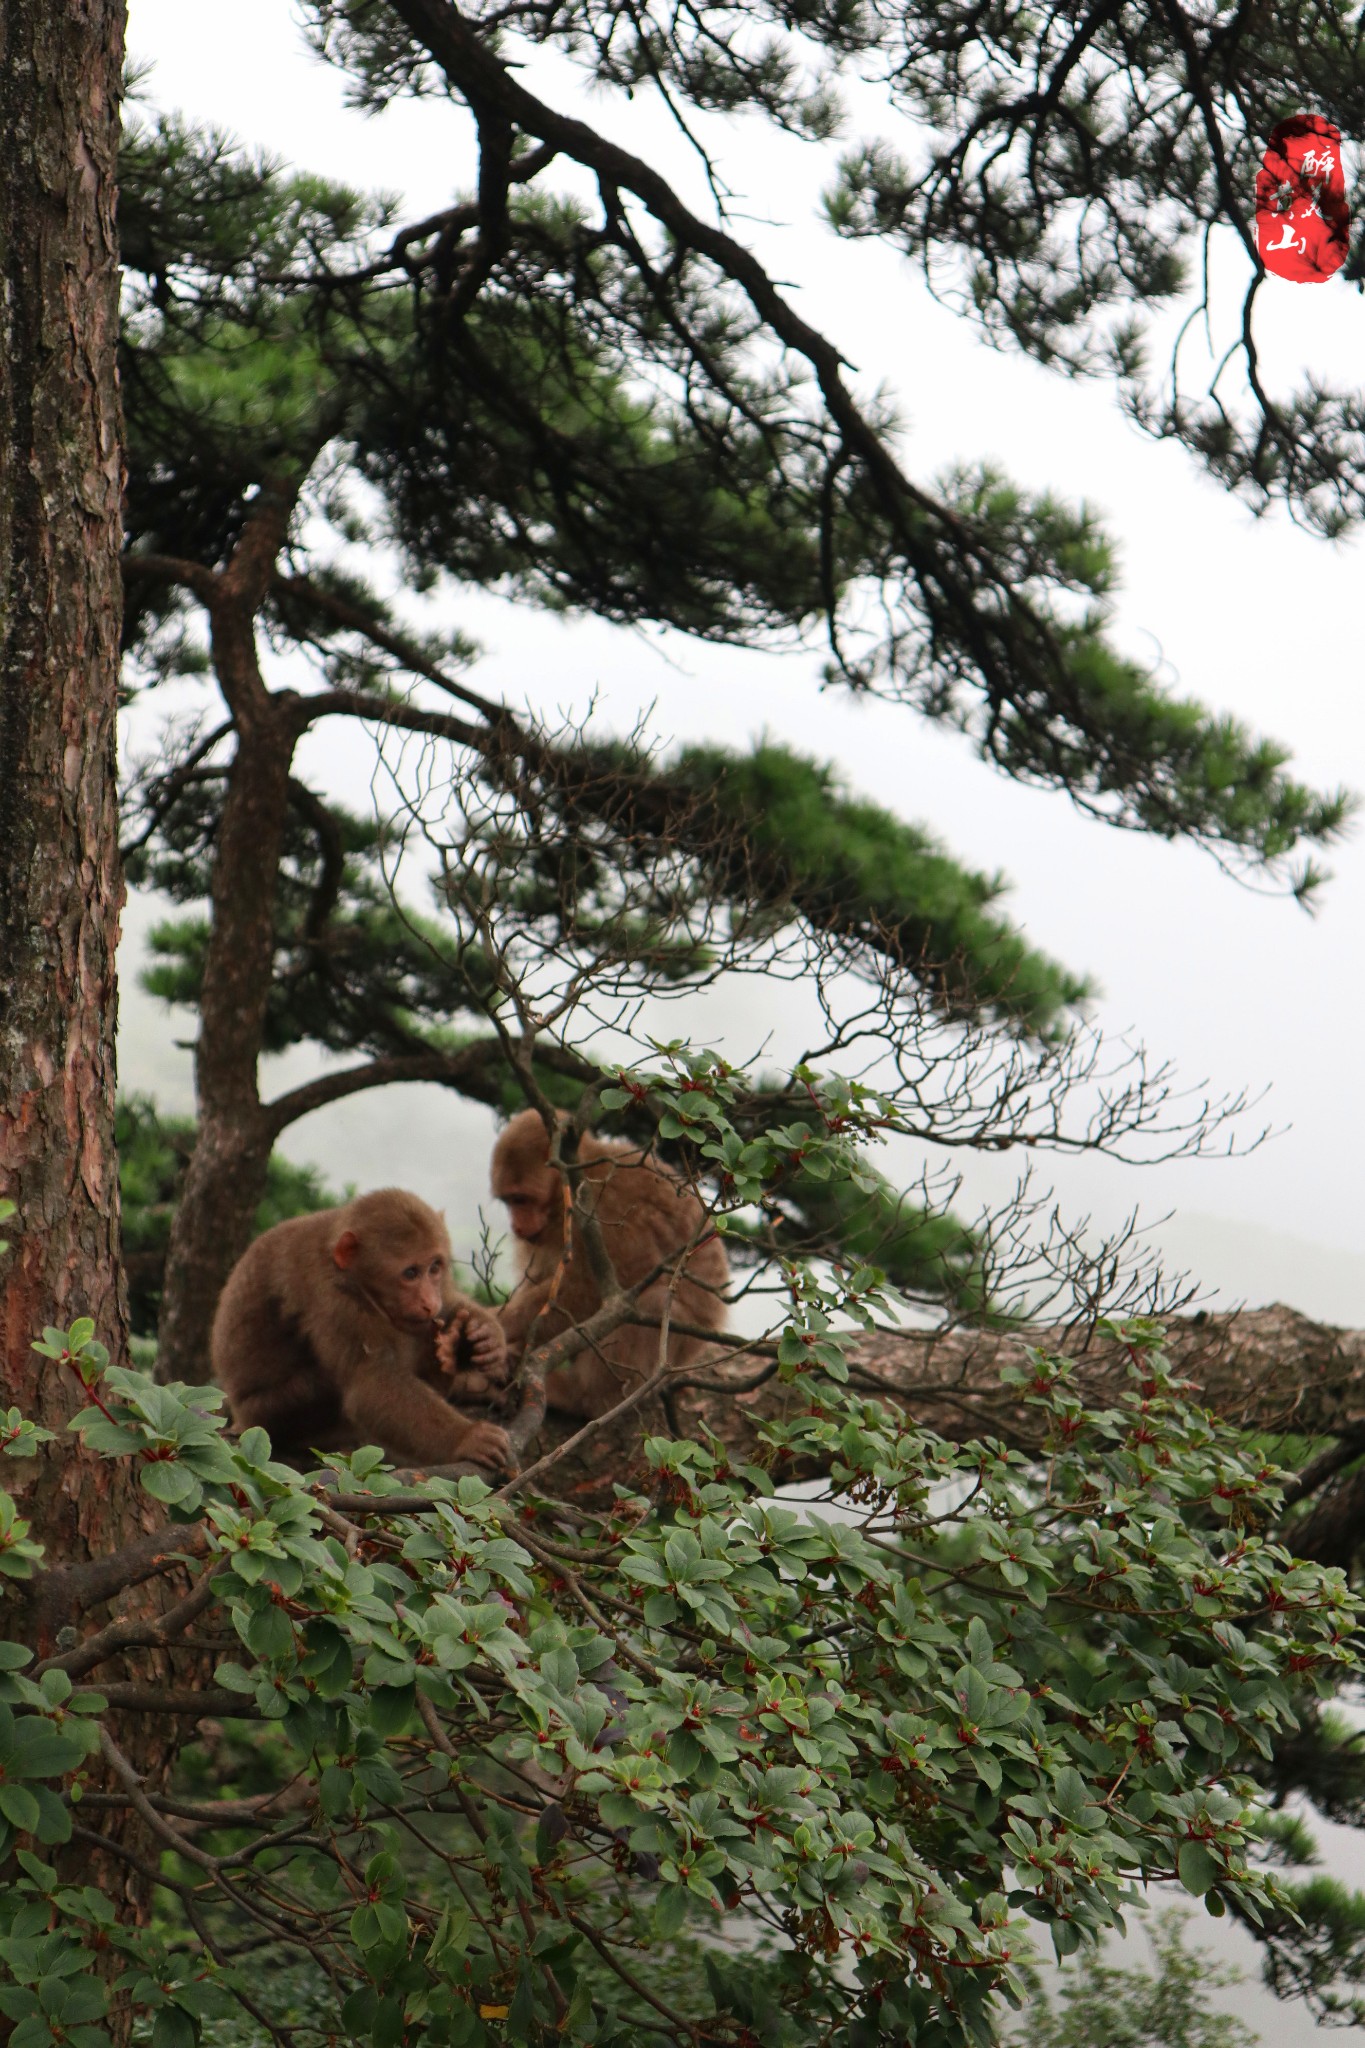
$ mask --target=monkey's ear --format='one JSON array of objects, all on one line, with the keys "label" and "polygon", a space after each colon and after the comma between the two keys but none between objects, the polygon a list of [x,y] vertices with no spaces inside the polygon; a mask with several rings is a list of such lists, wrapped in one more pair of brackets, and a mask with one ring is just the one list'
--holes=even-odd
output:
[{"label": "monkey's ear", "polygon": [[337,1240],[333,1248],[332,1254],[335,1265],[344,1270],[352,1266],[358,1258],[360,1250],[360,1241],[355,1231],[347,1229]]}]

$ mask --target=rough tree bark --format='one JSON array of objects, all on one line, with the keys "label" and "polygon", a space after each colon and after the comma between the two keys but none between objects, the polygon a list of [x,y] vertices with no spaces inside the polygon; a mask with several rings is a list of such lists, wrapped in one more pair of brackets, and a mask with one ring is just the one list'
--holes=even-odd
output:
[{"label": "rough tree bark", "polygon": [[[43,1423],[60,1423],[73,1409],[73,1389],[37,1366],[29,1344],[44,1324],[89,1313],[113,1352],[121,1346],[117,1180],[113,1147],[115,954],[122,889],[117,850],[114,725],[118,668],[121,451],[115,362],[118,286],[114,207],[123,16],[122,0],[9,0],[0,14],[0,240],[5,288],[0,303],[0,1189],[20,1207],[14,1248],[0,1271],[0,1350],[7,1394]],[[110,1510],[92,1470],[79,1485],[63,1470],[65,1454],[45,1461],[34,1505],[45,1539],[65,1547],[87,1543]]]},{"label": "rough tree bark", "polygon": [[[1167,1327],[1167,1353],[1200,1402],[1233,1422],[1260,1431],[1355,1442],[1365,1450],[1365,1332],[1318,1323],[1284,1305],[1224,1314],[1172,1318]],[[881,1335],[858,1341],[852,1354],[861,1381],[896,1392],[910,1405],[917,1421],[954,1440],[991,1434],[1027,1449],[1039,1441],[1035,1411],[1004,1399],[998,1378],[1003,1365],[1024,1363],[1025,1341],[1005,1333],[959,1328],[929,1336]],[[1131,1360],[1125,1350],[1083,1325],[1029,1332],[1028,1345],[1077,1358],[1078,1377],[1088,1398],[1102,1400],[1125,1381]]]},{"label": "rough tree bark", "polygon": [[[0,1399],[57,1431],[86,1399],[77,1378],[30,1349],[42,1327],[89,1315],[116,1360],[124,1347],[114,1109],[115,950],[122,897],[115,804],[115,719],[120,611],[121,441],[115,354],[119,281],[114,211],[124,24],[123,0],[8,0],[0,10],[0,788],[0,1191],[19,1205],[0,1270]],[[134,1541],[162,1517],[126,1468],[88,1457],[62,1433],[38,1458],[6,1462],[3,1477],[45,1548],[65,1597],[26,1608],[24,1583],[7,1581],[0,1631],[49,1652],[57,1629],[90,1606],[89,1560]],[[100,1877],[128,1915],[142,1911],[141,1883],[113,1848],[102,1853]],[[123,1731],[139,1769],[154,1775],[164,1759],[167,1729]],[[91,1847],[76,1843],[72,1852],[89,1872]]]}]

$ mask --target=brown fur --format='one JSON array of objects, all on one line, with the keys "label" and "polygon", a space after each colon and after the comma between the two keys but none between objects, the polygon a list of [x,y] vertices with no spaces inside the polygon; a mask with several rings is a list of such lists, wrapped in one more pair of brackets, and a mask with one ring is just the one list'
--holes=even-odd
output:
[{"label": "brown fur", "polygon": [[507,1439],[500,1427],[471,1420],[448,1405],[441,1390],[435,1339],[440,1318],[466,1338],[476,1363],[494,1371],[502,1365],[506,1344],[495,1317],[452,1287],[451,1250],[444,1220],[417,1195],[386,1188],[360,1197],[345,1206],[283,1221],[256,1239],[232,1271],[218,1305],[211,1338],[212,1376],[226,1392],[236,1427],[265,1426],[277,1451],[352,1448],[374,1442],[396,1461],[430,1466],[465,1460],[511,1465]]},{"label": "brown fur", "polygon": [[[664,1274],[640,1295],[638,1306],[656,1319],[654,1327],[626,1326],[547,1373],[548,1404],[585,1419],[603,1415],[659,1364],[659,1319],[668,1303],[670,1318],[716,1330],[724,1328],[729,1270],[724,1248],[715,1234],[706,1237],[703,1206],[668,1167],[630,1146],[583,1136],[579,1148],[589,1200],[619,1284],[628,1289],[693,1243],[676,1285]],[[526,1111],[513,1118],[496,1142],[492,1157],[492,1193],[509,1205],[522,1281],[500,1314],[510,1351],[520,1353],[533,1329],[536,1345],[585,1320],[602,1305],[581,1246],[564,1266],[564,1179],[550,1163],[547,1133],[538,1112]],[[702,1338],[669,1334],[668,1361],[676,1367],[691,1362],[706,1349]]]}]

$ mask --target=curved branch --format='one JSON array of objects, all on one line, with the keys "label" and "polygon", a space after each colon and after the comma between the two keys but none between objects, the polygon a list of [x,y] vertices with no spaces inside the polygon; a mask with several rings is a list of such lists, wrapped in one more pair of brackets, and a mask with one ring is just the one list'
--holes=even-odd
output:
[{"label": "curved branch", "polygon": [[501,1092],[489,1070],[489,1051],[497,1051],[493,1041],[480,1042],[469,1056],[436,1051],[380,1056],[361,1065],[322,1075],[263,1105],[264,1123],[273,1141],[287,1127],[309,1113],[369,1089],[404,1081],[430,1081],[455,1088],[462,1094],[493,1105],[501,1101]]},{"label": "curved branch", "polygon": [[209,1525],[201,1522],[180,1526],[161,1526],[133,1540],[117,1551],[85,1562],[38,1572],[29,1584],[26,1604],[39,1641],[56,1635],[57,1630],[88,1610],[151,1578],[185,1563],[202,1559],[209,1552]]},{"label": "curved branch", "polygon": [[197,1580],[189,1593],[152,1623],[141,1617],[117,1620],[70,1650],[34,1665],[30,1675],[38,1679],[47,1669],[63,1669],[73,1680],[84,1675],[126,1645],[168,1648],[212,1602],[216,1592],[213,1581],[219,1566],[215,1564]]},{"label": "curved branch", "polygon": [[121,558],[121,573],[125,585],[136,582],[160,582],[180,585],[192,591],[206,607],[210,607],[218,596],[220,580],[219,573],[191,559],[162,554],[126,551]]},{"label": "curved branch", "polygon": [[195,1721],[209,1718],[264,1719],[253,1698],[218,1687],[181,1687],[129,1681],[118,1681],[74,1687],[72,1698],[99,1698],[111,1709],[179,1716]]},{"label": "curved branch", "polygon": [[1161,0],[1161,11],[1183,56],[1190,93],[1198,106],[1219,195],[1226,217],[1237,233],[1258,274],[1265,271],[1255,239],[1247,224],[1240,197],[1228,164],[1221,131],[1208,80],[1188,18],[1177,0]]},{"label": "curved branch", "polygon": [[[756,256],[733,236],[693,214],[657,169],[576,118],[560,113],[535,96],[481,39],[477,28],[451,0],[390,0],[390,7],[480,116],[496,107],[517,126],[593,172],[606,185],[633,193],[670,236],[707,257],[744,292],[762,321],[780,341],[810,364],[829,412],[850,450],[860,458],[917,574],[951,592],[961,629],[984,676],[1008,685],[979,618],[969,569],[977,554],[967,527],[949,508],[910,481],[843,381],[847,360],[831,341],[794,311]],[[955,559],[932,547],[922,524],[926,518],[955,539]],[[1044,621],[1031,616],[1031,625],[1045,634]]]},{"label": "curved branch", "polygon": [[[1360,1545],[1365,1522],[1365,1470],[1357,1469],[1327,1484],[1304,1516],[1291,1525],[1284,1538],[1295,1555],[1323,1564],[1349,1568]],[[1361,1447],[1357,1442],[1351,1449],[1359,1457]]]},{"label": "curved branch", "polygon": [[[453,1088],[468,1098],[496,1107],[502,1104],[507,1067],[499,1042],[490,1036],[452,1051],[430,1048],[377,1056],[361,1064],[319,1076],[262,1106],[263,1121],[273,1141],[281,1131],[310,1112],[369,1089],[405,1081],[429,1081]],[[599,1068],[560,1047],[544,1046],[536,1048],[535,1063],[564,1078],[586,1084],[601,1077]]]},{"label": "curved branch", "polygon": [[120,847],[120,857],[125,863],[151,841],[177,798],[193,781],[228,775],[228,769],[205,771],[201,777],[201,765],[220,742],[236,729],[230,718],[216,726],[172,768],[152,778],[145,786],[146,793],[143,807],[147,822],[136,838]]},{"label": "curved branch", "polygon": [[[444,240],[479,225],[480,209],[478,203],[465,202],[437,212],[399,230],[382,256],[355,270],[334,271],[327,267],[315,272],[281,271],[259,273],[261,282],[283,287],[326,290],[352,287],[379,280],[399,269],[412,276],[435,260],[431,253],[411,255],[413,245],[439,237]],[[558,155],[553,145],[541,144],[512,159],[507,169],[507,183],[512,186],[532,181]]]},{"label": "curved branch", "polygon": [[304,728],[323,716],[346,716],[446,739],[489,756],[506,749],[495,748],[494,735],[485,728],[476,727],[449,714],[428,711],[374,693],[339,689],[333,689],[297,697],[294,708],[297,723]]}]

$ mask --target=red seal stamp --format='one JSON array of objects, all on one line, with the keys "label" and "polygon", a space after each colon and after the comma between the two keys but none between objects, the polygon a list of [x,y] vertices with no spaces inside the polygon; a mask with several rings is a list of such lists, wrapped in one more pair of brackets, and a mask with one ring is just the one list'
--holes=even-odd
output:
[{"label": "red seal stamp", "polygon": [[1348,251],[1349,223],[1339,129],[1320,114],[1299,114],[1279,123],[1273,130],[1256,181],[1255,227],[1258,252],[1267,270],[1292,282],[1323,282],[1343,265]]}]

